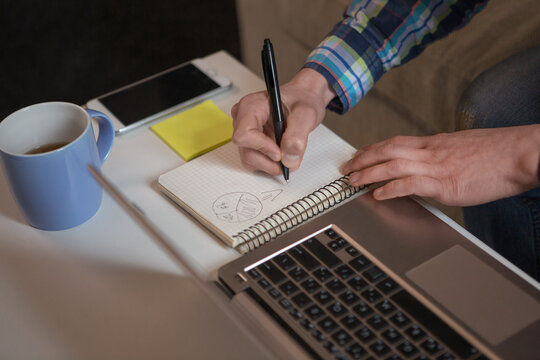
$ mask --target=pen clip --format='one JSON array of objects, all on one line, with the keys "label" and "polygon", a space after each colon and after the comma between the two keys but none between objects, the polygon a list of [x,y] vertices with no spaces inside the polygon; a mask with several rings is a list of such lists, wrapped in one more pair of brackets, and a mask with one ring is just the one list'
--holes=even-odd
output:
[{"label": "pen clip", "polygon": [[275,87],[274,86],[272,80],[269,57],[270,53],[265,43],[261,52],[261,56],[263,72],[267,89],[269,90]]}]

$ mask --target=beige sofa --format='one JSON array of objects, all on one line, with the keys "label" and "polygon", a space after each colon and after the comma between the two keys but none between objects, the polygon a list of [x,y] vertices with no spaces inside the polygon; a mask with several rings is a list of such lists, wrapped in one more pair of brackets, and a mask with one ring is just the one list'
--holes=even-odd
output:
[{"label": "beige sofa", "polygon": [[[387,73],[355,108],[343,116],[328,112],[324,123],[356,147],[368,144],[396,135],[423,135],[453,131],[461,126],[455,122],[455,110],[461,94],[468,84],[481,72],[511,54],[540,43],[540,0],[491,0],[483,11],[476,15],[468,25],[431,45],[418,57],[410,62]],[[262,77],[260,54],[263,38],[270,37],[274,45],[281,84],[288,81],[301,67],[308,54],[340,19],[349,1],[345,0],[237,0],[237,6],[243,62]],[[459,208],[446,207],[434,203],[456,221],[461,222],[461,212]]]}]

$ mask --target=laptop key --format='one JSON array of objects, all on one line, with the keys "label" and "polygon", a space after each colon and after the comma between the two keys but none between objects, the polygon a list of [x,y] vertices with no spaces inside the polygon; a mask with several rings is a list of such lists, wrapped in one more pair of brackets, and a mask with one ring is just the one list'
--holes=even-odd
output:
[{"label": "laptop key", "polygon": [[334,279],[326,283],[326,287],[335,294],[337,294],[344,290],[346,287],[346,285],[336,278],[334,278]]},{"label": "laptop key", "polygon": [[329,341],[327,341],[323,343],[323,347],[329,352],[333,354],[337,353],[339,350],[339,348],[331,342]]},{"label": "laptop key", "polygon": [[343,262],[324,245],[320,241],[314,237],[312,237],[303,243],[305,247],[309,250],[320,260],[327,266],[330,268],[334,268],[335,266],[339,265]]},{"label": "laptop key", "polygon": [[362,295],[368,302],[373,303],[380,299],[382,295],[374,288],[373,287],[369,287],[368,289],[362,292]]},{"label": "laptop key", "polygon": [[314,297],[318,303],[319,302],[322,305],[324,305],[330,302],[334,299],[333,297],[327,290],[323,289],[322,290],[315,294]]},{"label": "laptop key", "polygon": [[354,257],[356,257],[359,253],[359,251],[355,248],[352,246],[348,246],[350,247],[346,248],[346,252],[350,255]]},{"label": "laptop key", "polygon": [[299,291],[299,288],[290,280],[288,280],[279,287],[282,291],[284,293],[288,296],[290,296]]},{"label": "laptop key", "polygon": [[313,331],[312,329],[311,335],[317,340],[321,342],[325,340],[326,340],[326,335],[323,334],[320,330],[316,329],[314,329]]},{"label": "laptop key", "polygon": [[282,269],[286,271],[296,266],[296,262],[288,255],[285,253],[281,253],[274,258],[274,260]]},{"label": "laptop key", "polygon": [[349,264],[350,265],[355,269],[358,271],[360,271],[365,268],[372,263],[371,262],[371,261],[367,259],[364,255],[359,255],[359,256],[350,261]]},{"label": "laptop key", "polygon": [[325,233],[329,238],[334,239],[338,238],[339,237],[339,233],[338,235],[333,229],[329,229],[325,231]]},{"label": "laptop key", "polygon": [[252,269],[248,271],[248,273],[253,280],[257,280],[261,278],[261,276],[259,272],[255,269]]},{"label": "laptop key", "polygon": [[426,334],[424,330],[417,325],[410,325],[405,331],[405,332],[412,340],[417,341],[423,338]]},{"label": "laptop key", "polygon": [[278,289],[274,288],[272,288],[268,290],[268,292],[271,296],[272,298],[277,299],[282,296]]},{"label": "laptop key", "polygon": [[327,317],[320,321],[319,322],[318,324],[325,332],[330,333],[332,332],[338,328],[338,324],[331,318],[327,316]]},{"label": "laptop key", "polygon": [[286,275],[275,265],[272,262],[268,261],[257,267],[258,271],[259,270],[269,278],[273,283],[278,284],[286,279]]},{"label": "laptop key", "polygon": [[401,328],[410,323],[410,319],[404,314],[402,312],[398,312],[392,316],[391,319],[393,323],[397,326]]},{"label": "laptop key", "polygon": [[318,306],[317,305],[313,305],[307,309],[306,312],[309,317],[313,320],[316,320],[323,316],[325,314],[323,310]]},{"label": "laptop key", "polygon": [[362,346],[357,343],[353,343],[344,350],[354,359],[360,359],[365,356],[367,352]]},{"label": "laptop key", "polygon": [[306,251],[302,246],[299,245],[295,247],[288,251],[288,253],[302,264],[308,271],[312,271],[320,265],[319,261]]},{"label": "laptop key", "polygon": [[350,342],[351,340],[352,342],[352,337],[345,331],[342,329],[340,329],[333,334],[332,337],[338,345],[343,346],[344,346]]},{"label": "laptop key", "polygon": [[293,317],[298,320],[303,319],[304,317],[303,313],[294,308],[293,308],[289,310],[289,314]]},{"label": "laptop key", "polygon": [[300,266],[297,266],[293,268],[293,269],[289,271],[289,274],[295,281],[300,282],[305,279],[308,275],[306,271]]},{"label": "laptop key", "polygon": [[271,286],[269,282],[264,278],[261,278],[258,282],[258,283],[263,289],[267,289]]},{"label": "laptop key", "polygon": [[359,291],[363,290],[368,284],[361,276],[355,276],[349,280],[348,279],[348,283],[354,290]]},{"label": "laptop key", "polygon": [[360,317],[364,318],[371,314],[373,311],[371,307],[363,301],[353,307],[353,311],[355,311]]},{"label": "laptop key", "polygon": [[376,307],[383,315],[387,315],[391,313],[396,309],[395,307],[389,300],[385,299],[384,300],[377,304]]},{"label": "laptop key", "polygon": [[406,341],[397,346],[398,351],[406,357],[408,358],[411,357],[417,353],[418,353],[418,349],[412,344],[408,341]]},{"label": "laptop key", "polygon": [[312,303],[312,300],[304,293],[302,292],[298,294],[294,296],[293,296],[291,300],[299,307],[302,308]]},{"label": "laptop key", "polygon": [[279,300],[280,305],[285,309],[287,309],[291,307],[292,305],[289,301],[288,299],[284,298],[283,298]]},{"label": "laptop key", "polygon": [[365,344],[369,343],[375,336],[371,330],[367,327],[364,326],[357,331],[355,332],[355,336],[362,342]]},{"label": "laptop key", "polygon": [[376,266],[373,266],[367,270],[362,273],[362,275],[366,277],[370,282],[374,283],[380,280],[386,276],[386,274],[380,269]]},{"label": "laptop key", "polygon": [[403,337],[399,332],[399,331],[392,327],[390,327],[382,333],[383,338],[385,338],[388,342],[393,344],[403,338]]},{"label": "laptop key", "polygon": [[421,347],[427,352],[432,355],[433,355],[443,350],[443,346],[437,342],[437,341],[430,337],[421,344]]},{"label": "laptop key", "polygon": [[399,284],[397,284],[394,280],[390,278],[387,278],[377,284],[377,288],[386,294],[389,294],[395,290],[400,288]]},{"label": "laptop key", "polygon": [[307,330],[311,330],[315,328],[315,325],[312,323],[307,319],[304,319],[300,321],[300,324]]},{"label": "laptop key", "polygon": [[330,271],[329,269],[323,266],[315,271],[313,274],[316,277],[323,283],[330,279],[334,277],[334,276]]},{"label": "laptop key", "polygon": [[346,305],[351,306],[360,300],[360,298],[351,290],[346,290],[346,291],[342,293],[339,297]]},{"label": "laptop key", "polygon": [[345,265],[341,265],[335,270],[338,276],[344,280],[346,280],[352,276],[356,274],[355,273],[349,266]]},{"label": "laptop key", "polygon": [[301,284],[303,288],[311,294],[312,293],[313,293],[321,287],[319,283],[314,279],[310,277],[311,278],[309,278]]},{"label": "laptop key", "polygon": [[341,321],[341,323],[349,330],[353,330],[357,327],[361,325],[361,321],[355,316],[352,314],[347,314],[346,317],[345,315]]},{"label": "laptop key", "polygon": [[374,352],[376,356],[380,357],[386,354],[390,351],[390,349],[381,339],[377,340],[370,346],[370,349]]},{"label": "laptop key", "polygon": [[378,331],[382,329],[388,325],[387,321],[381,316],[379,314],[375,314],[367,320],[368,324],[375,330]]},{"label": "laptop key", "polygon": [[331,305],[327,307],[327,309],[331,314],[337,318],[338,318],[347,312],[347,310],[340,302],[336,302]]},{"label": "laptop key", "polygon": [[340,237],[335,240],[328,243],[328,247],[334,251],[335,252],[336,252],[342,249],[349,244],[342,238]]}]

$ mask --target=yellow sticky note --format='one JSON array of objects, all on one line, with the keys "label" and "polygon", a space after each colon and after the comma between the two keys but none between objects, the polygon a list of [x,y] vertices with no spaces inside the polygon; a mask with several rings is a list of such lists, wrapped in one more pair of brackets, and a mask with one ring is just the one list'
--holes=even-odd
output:
[{"label": "yellow sticky note", "polygon": [[202,103],[151,126],[152,130],[167,144],[186,161],[188,161],[194,158],[218,147],[230,141],[233,133],[232,119],[226,114],[210,99]]}]

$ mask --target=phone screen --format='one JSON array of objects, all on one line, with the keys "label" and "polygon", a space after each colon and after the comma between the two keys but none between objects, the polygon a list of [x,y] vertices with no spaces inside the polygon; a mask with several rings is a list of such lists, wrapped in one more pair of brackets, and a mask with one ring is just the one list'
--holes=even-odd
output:
[{"label": "phone screen", "polygon": [[99,100],[126,126],[187,101],[198,96],[220,87],[219,85],[191,63],[185,65],[147,81],[101,98]]}]

